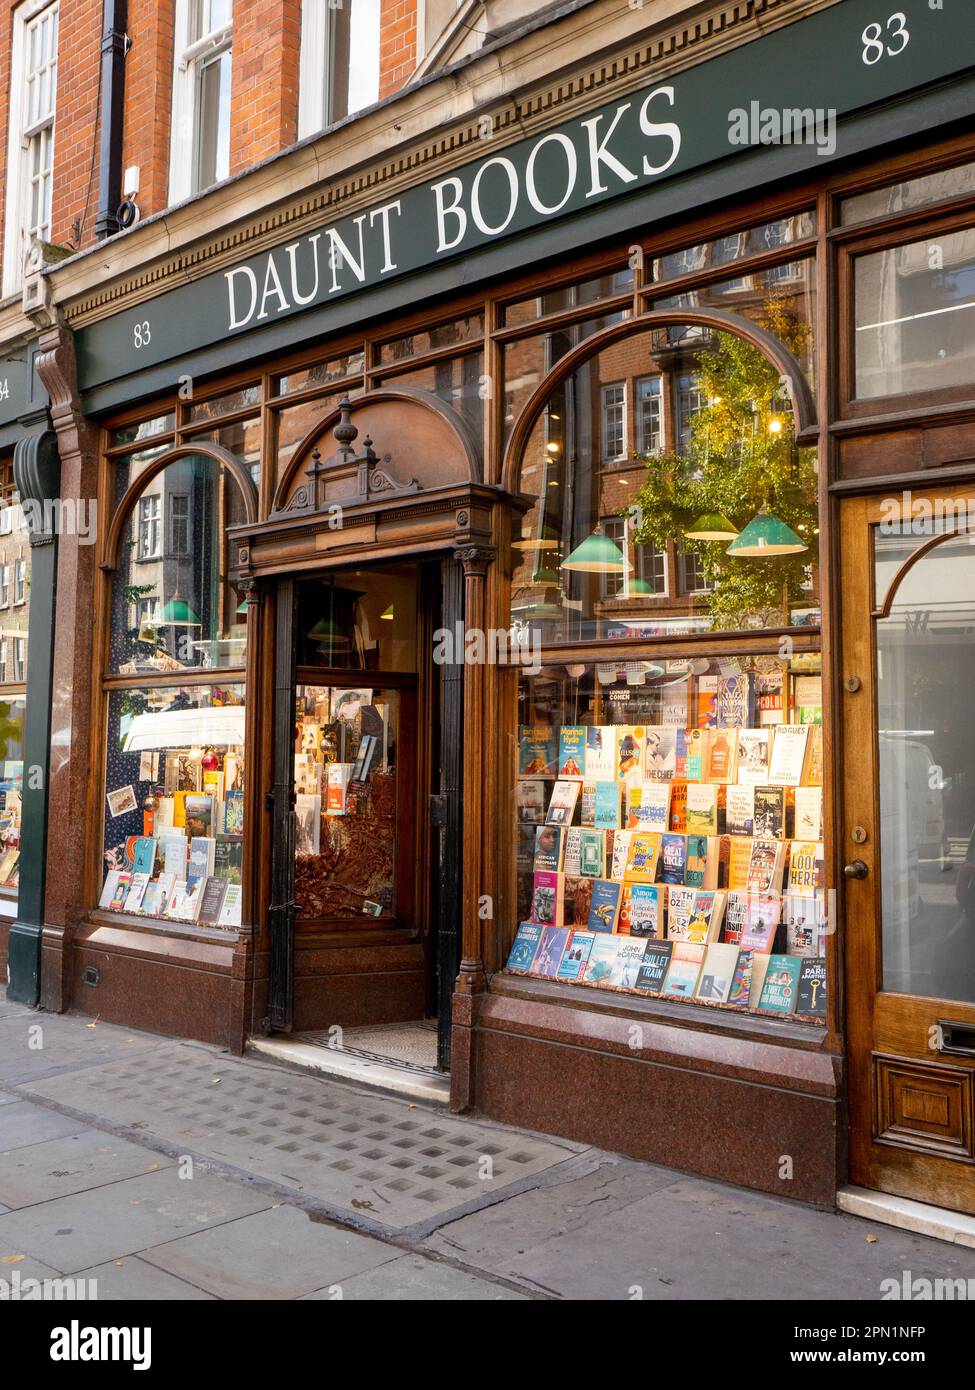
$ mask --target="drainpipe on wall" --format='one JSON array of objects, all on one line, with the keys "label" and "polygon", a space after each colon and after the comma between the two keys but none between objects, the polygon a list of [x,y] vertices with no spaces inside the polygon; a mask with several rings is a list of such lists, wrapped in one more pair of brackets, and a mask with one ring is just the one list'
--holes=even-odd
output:
[{"label": "drainpipe on wall", "polygon": [[60,489],[60,461],[56,436],[48,427],[16,442],[13,463],[14,482],[28,521],[31,556],[30,602],[28,620],[26,708],[23,741],[23,772],[17,920],[11,924],[8,943],[9,999],[35,1007],[39,1003],[48,821],[48,796],[57,559],[57,501]]},{"label": "drainpipe on wall", "polygon": [[124,108],[125,57],[131,42],[126,34],[127,18],[127,0],[103,0],[104,26],[101,47],[102,58],[100,84],[101,111],[100,138],[99,202],[95,226],[96,236],[101,240],[118,232],[120,228],[117,215],[122,199],[123,112]]}]

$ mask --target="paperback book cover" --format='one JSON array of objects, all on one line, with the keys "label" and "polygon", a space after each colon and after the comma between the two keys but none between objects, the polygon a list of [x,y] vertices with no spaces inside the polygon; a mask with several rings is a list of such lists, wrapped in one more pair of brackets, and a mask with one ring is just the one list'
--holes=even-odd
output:
[{"label": "paperback book cover", "polygon": [[557,979],[570,982],[578,982],[582,977],[591,952],[594,939],[593,934],[583,930],[572,930],[569,935],[556,974]]},{"label": "paperback book cover", "polygon": [[674,779],[687,781],[688,744],[688,730],[682,726],[675,730],[676,745]]},{"label": "paperback book cover", "polygon": [[166,900],[166,893],[161,880],[150,881],[142,898],[140,910],[144,915],[158,916],[162,914]]},{"label": "paperback book cover", "polygon": [[659,938],[664,937],[663,922],[663,909],[666,892],[665,886],[647,883],[634,883],[629,886],[630,900],[629,931],[632,936]]},{"label": "paperback book cover", "polygon": [[703,729],[714,727],[716,716],[717,690],[719,677],[715,675],[702,675],[697,679],[696,726]]},{"label": "paperback book cover", "polygon": [[543,929],[531,966],[531,974],[542,977],[555,978],[570,933],[565,927],[549,926]]},{"label": "paperback book cover", "polygon": [[581,875],[593,878],[603,877],[605,873],[605,862],[604,831],[595,829],[582,829],[580,849]]},{"label": "paperback book cover", "polygon": [[581,827],[567,827],[563,833],[563,855],[562,870],[566,875],[578,876],[582,873],[581,860],[581,851],[583,831]]},{"label": "paperback book cover", "polygon": [[234,928],[241,926],[242,898],[242,886],[238,883],[227,883],[226,890],[221,909],[216,925],[222,928]]},{"label": "paperback book cover", "polygon": [[586,740],[586,726],[561,726],[559,738],[559,751],[557,775],[560,780],[582,780],[585,766]]},{"label": "paperback book cover", "polygon": [[580,802],[580,824],[585,827],[593,827],[595,820],[596,792],[597,783],[583,781]]},{"label": "paperback book cover", "polygon": [[687,856],[684,879],[685,885],[700,889],[712,889],[718,887],[719,851],[719,838],[712,836],[687,834]]},{"label": "paperback book cover", "polygon": [[771,743],[771,731],[768,727],[755,729],[745,728],[738,731],[737,779],[739,784],[752,786],[766,784],[769,780],[769,763]]},{"label": "paperback book cover", "polygon": [[791,955],[813,958],[820,955],[826,926],[824,902],[818,898],[787,895],[783,899],[782,915],[785,926],[785,951]]},{"label": "paperback book cover", "polygon": [[721,728],[741,729],[753,723],[755,711],[754,694],[751,676],[747,673],[718,678],[715,696],[715,726]]},{"label": "paperback book cover", "polygon": [[538,946],[543,928],[538,924],[531,922],[523,922],[519,926],[513,942],[506,965],[508,971],[516,973],[528,973]]},{"label": "paperback book cover", "polygon": [[770,954],[756,951],[751,953],[752,961],[749,989],[748,1005],[749,1009],[754,1010],[758,1008],[766,975],[771,958]]},{"label": "paperback book cover", "polygon": [[809,725],[807,753],[802,781],[807,785],[821,787],[823,783],[823,729],[821,725]]},{"label": "paperback book cover", "polygon": [[563,876],[556,872],[534,872],[533,877],[533,889],[531,918],[537,925],[562,925],[562,908]]},{"label": "paperback book cover", "polygon": [[794,957],[772,954],[769,959],[758,1006],[761,1011],[785,1015],[795,1012],[798,981],[801,967],[800,959]]},{"label": "paperback book cover", "polygon": [[623,880],[620,886],[620,902],[615,931],[619,935],[630,935],[631,902],[632,884]]},{"label": "paperback book cover", "polygon": [[189,840],[189,861],[186,876],[188,884],[203,880],[212,875],[214,870],[216,841],[213,837],[205,836],[195,836]]},{"label": "paperback book cover", "polygon": [[137,873],[144,873],[150,876],[153,874],[156,854],[156,838],[146,836],[137,838],[134,848],[134,854],[133,871]]},{"label": "paperback book cover", "polygon": [[731,890],[747,892],[749,871],[751,860],[753,841],[751,837],[730,836],[729,841],[729,847],[728,886]]},{"label": "paperback book cover", "polygon": [[784,674],[781,668],[772,672],[757,673],[755,681],[756,701],[758,721],[759,725],[779,725],[785,717],[784,704]]},{"label": "paperback book cover", "polygon": [[579,876],[569,876],[567,873],[564,877],[563,900],[563,924],[568,927],[588,929],[594,878]]},{"label": "paperback book cover", "polygon": [[518,804],[518,817],[521,822],[532,823],[539,823],[545,820],[545,782],[541,779],[524,779],[519,781],[517,790]]},{"label": "paperback book cover", "polygon": [[129,912],[139,912],[149,883],[149,874],[144,871],[137,871],[132,873],[129,888],[125,900],[124,909]]},{"label": "paperback book cover", "polygon": [[549,725],[534,725],[519,727],[519,777],[551,778],[555,776],[558,758],[557,735]]},{"label": "paperback book cover", "polygon": [[801,724],[782,724],[775,728],[770,761],[769,782],[781,786],[797,786],[801,784],[810,726]]},{"label": "paperback book cover", "polygon": [[667,894],[667,938],[673,940],[687,940],[697,890],[683,886],[671,886]]},{"label": "paperback book cover", "polygon": [[617,946],[618,938],[614,935],[601,934],[594,937],[582,978],[585,983],[607,987],[611,985],[617,972]]},{"label": "paperback book cover", "polygon": [[624,877],[630,881],[650,884],[656,881],[658,864],[663,841],[666,837],[657,834],[639,831],[635,831],[630,833]]},{"label": "paperback book cover", "polygon": [[785,808],[785,788],[770,786],[758,786],[754,789],[754,835],[761,839],[784,839],[786,823]]},{"label": "paperback book cover", "polygon": [[688,782],[684,781],[675,781],[670,784],[671,794],[669,829],[672,833],[686,833],[687,829],[686,815]]},{"label": "paperback book cover", "polygon": [[801,786],[794,789],[794,813],[793,838],[797,840],[819,842],[823,836],[823,787],[811,786],[805,787]]},{"label": "paperback book cover", "polygon": [[697,944],[709,944],[718,941],[724,907],[724,893],[698,890],[695,893],[688,926],[686,939]]},{"label": "paperback book cover", "polygon": [[659,725],[684,730],[689,722],[690,679],[685,679],[680,681],[675,681],[664,686],[662,692],[659,719]]},{"label": "paperback book cover", "polygon": [[562,873],[562,856],[565,855],[565,843],[566,831],[560,826],[535,826],[535,850],[531,866],[534,872]]},{"label": "paperback book cover", "polygon": [[707,948],[703,945],[694,944],[684,941],[675,941],[670,964],[661,993],[663,997],[674,997],[693,998],[699,981]]},{"label": "paperback book cover", "polygon": [[737,729],[727,728],[720,728],[709,731],[706,746],[706,758],[705,781],[724,784],[736,782],[737,737]]},{"label": "paperback book cover", "polygon": [[229,790],[224,799],[223,834],[242,834],[244,826],[244,794],[242,790]]},{"label": "paperback book cover", "polygon": [[546,816],[546,823],[552,825],[567,826],[571,824],[580,790],[580,781],[556,781]]},{"label": "paperback book cover", "polygon": [[616,781],[601,781],[596,783],[596,790],[594,824],[598,828],[616,830],[621,828],[621,787]]},{"label": "paperback book cover", "polygon": [[660,993],[669,967],[674,944],[668,940],[661,941],[651,940],[646,943],[643,957],[634,987],[639,991],[655,995]]},{"label": "paperback book cover", "polygon": [[824,957],[802,959],[798,980],[796,1004],[796,1013],[802,1016],[821,1019],[826,1017],[827,992],[826,961]]},{"label": "paperback book cover", "polygon": [[116,880],[112,897],[108,904],[109,910],[120,911],[124,909],[132,879],[132,875],[127,872],[120,872]]},{"label": "paperback book cover", "polygon": [[643,774],[643,745],[646,731],[643,726],[617,726],[617,739],[615,778],[622,781],[641,781]]},{"label": "paperback book cover", "polygon": [[795,840],[791,842],[789,861],[788,892],[791,897],[814,898],[823,885],[824,877],[824,851],[822,843]]},{"label": "paperback book cover", "polygon": [[730,988],[726,1002],[730,1005],[747,1008],[749,1004],[750,989],[752,969],[753,952],[745,950],[739,950]]},{"label": "paperback book cover", "polygon": [[753,836],[755,832],[754,828],[755,814],[755,787],[751,785],[742,785],[729,785],[726,792],[725,825],[727,833],[742,836]]},{"label": "paperback book cover", "polygon": [[686,781],[690,783],[702,781],[704,777],[707,745],[707,735],[705,729],[697,727],[688,730],[686,737]]},{"label": "paperback book cover", "polygon": [[668,781],[644,781],[630,786],[628,790],[629,810],[627,820],[627,828],[663,833],[670,829],[671,790],[672,784]]},{"label": "paperback book cover", "polygon": [[683,885],[686,866],[687,844],[687,835],[669,833],[661,837],[660,854],[660,867],[659,876],[662,882],[669,884]]},{"label": "paperback book cover", "polygon": [[746,920],[740,941],[741,949],[770,953],[773,949],[781,915],[781,900],[777,897],[755,894],[749,895]]},{"label": "paperback book cover", "polygon": [[588,926],[589,930],[599,933],[611,933],[615,931],[619,912],[622,884],[601,878],[593,880],[593,889]]},{"label": "paperback book cover", "polygon": [[686,816],[687,834],[707,835],[718,835],[719,786],[706,783],[688,783],[687,788]]},{"label": "paperback book cover", "polygon": [[821,725],[823,721],[823,709],[822,680],[821,676],[805,675],[796,675],[793,681],[793,706],[795,723]]},{"label": "paperback book cover", "polygon": [[185,801],[185,826],[187,837],[210,837],[213,830],[213,797],[206,794],[187,794]]},{"label": "paperback book cover", "polygon": [[110,870],[106,876],[98,903],[99,908],[104,909],[111,908],[121,875],[121,870]]},{"label": "paperback book cover", "polygon": [[612,981],[615,987],[622,989],[635,989],[645,950],[645,940],[631,937],[617,938],[617,948],[616,967]]},{"label": "paperback book cover", "polygon": [[676,766],[676,730],[662,726],[652,726],[647,729],[646,734],[644,762],[644,778],[650,781],[670,780],[675,776]]},{"label": "paperback book cover", "polygon": [[742,935],[746,925],[749,899],[747,892],[739,891],[729,891],[726,895],[725,913],[722,934],[722,940],[729,944],[740,944]]},{"label": "paperback book cover", "polygon": [[752,851],[748,871],[747,890],[751,893],[764,895],[781,892],[785,857],[785,843],[780,841],[755,839],[752,843]]},{"label": "paperback book cover", "polygon": [[598,783],[611,782],[615,784],[616,772],[616,728],[611,725],[594,725],[587,728],[587,735],[585,759],[585,781]]},{"label": "paperback book cover", "polygon": [[[617,881],[622,881],[625,877],[630,844],[632,840],[634,832],[629,830],[621,830],[613,833],[611,854],[608,856],[610,865],[608,877]],[[597,876],[603,876],[601,871]]]},{"label": "paperback book cover", "polygon": [[197,920],[204,925],[217,925],[228,885],[224,880],[215,876],[211,876],[206,879],[201,891],[200,907]]},{"label": "paperback book cover", "polygon": [[708,946],[697,990],[697,997],[707,1002],[726,1003],[731,992],[739,951],[735,945],[716,943]]}]

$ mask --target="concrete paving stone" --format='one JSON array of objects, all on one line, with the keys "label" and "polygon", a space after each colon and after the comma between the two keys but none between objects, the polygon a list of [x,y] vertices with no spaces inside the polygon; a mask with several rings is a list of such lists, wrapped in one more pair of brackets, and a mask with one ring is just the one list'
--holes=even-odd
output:
[{"label": "concrete paving stone", "polygon": [[75,1278],[95,1281],[97,1288],[97,1301],[214,1301],[214,1296],[146,1262],[137,1255],[124,1258],[80,1271]]},{"label": "concrete paving stone", "polygon": [[419,1255],[407,1254],[380,1266],[304,1296],[302,1301],[326,1301],[336,1298],[336,1287],[340,1288],[342,1300],[406,1301],[524,1301],[528,1296],[469,1273]]},{"label": "concrete paving stone", "polygon": [[[79,1131],[64,1138],[50,1140],[0,1154],[0,1200],[9,1208],[20,1208],[105,1185],[155,1170],[172,1166],[175,1160],[153,1151],[97,1130],[81,1128],[74,1122]],[[0,1117],[0,1149],[5,1122]],[[56,1112],[43,1112],[55,1119],[61,1118]]]},{"label": "concrete paving stone", "polygon": [[37,1145],[46,1140],[79,1133],[87,1128],[84,1122],[72,1119],[28,1101],[21,1101],[0,1110],[0,1157],[24,1147]]},{"label": "concrete paving stone", "polygon": [[[922,1237],[703,1180],[683,1177],[649,1196],[604,1214],[593,1204],[590,1222],[525,1243],[517,1255],[493,1236],[486,1223],[503,1219],[497,1208],[468,1216],[437,1233],[427,1243],[484,1270],[568,1299],[613,1300],[637,1297],[652,1301],[707,1300],[879,1300],[882,1279],[901,1277],[905,1268],[922,1277],[975,1277],[975,1253]],[[504,1217],[518,1230],[527,1224],[537,1192],[508,1201]],[[493,1253],[492,1239],[502,1253]]]},{"label": "concrete paving stone", "polygon": [[31,1012],[26,1005],[12,1001],[7,1000],[4,993],[0,993],[0,1019],[28,1013]]},{"label": "concrete paving stone", "polygon": [[307,1213],[289,1205],[281,1205],[209,1230],[142,1251],[142,1259],[195,1285],[206,1288],[222,1299],[292,1300],[396,1259],[400,1250],[378,1240],[312,1219]]},{"label": "concrete paving stone", "polygon": [[157,1039],[123,1029],[108,1029],[101,1024],[90,1028],[85,1020],[29,1011],[23,1015],[0,1018],[0,1079],[10,1086],[65,1072],[74,1072],[122,1057],[133,1057],[159,1046]]},{"label": "concrete paving stone", "polygon": [[9,1299],[13,1291],[27,1279],[53,1279],[61,1277],[59,1271],[45,1264],[23,1251],[7,1246],[0,1233],[0,1281],[4,1281],[0,1299]]},{"label": "concrete paving stone", "polygon": [[201,1229],[220,1225],[271,1206],[271,1199],[250,1189],[246,1184],[227,1180],[203,1171],[198,1164],[192,1179],[182,1179],[173,1167],[14,1211],[0,1217],[0,1245],[24,1250],[67,1274],[135,1253]]},{"label": "concrete paving stone", "polygon": [[139,1055],[83,1072],[41,1080],[29,1088],[29,1094],[83,1111],[92,1121],[130,1127],[321,1199],[332,1211],[387,1229],[401,1229],[430,1221],[462,1205],[481,1200],[578,1156],[584,1146],[450,1116],[420,1105],[253,1061],[216,1055],[204,1048],[160,1043],[151,1056]]}]

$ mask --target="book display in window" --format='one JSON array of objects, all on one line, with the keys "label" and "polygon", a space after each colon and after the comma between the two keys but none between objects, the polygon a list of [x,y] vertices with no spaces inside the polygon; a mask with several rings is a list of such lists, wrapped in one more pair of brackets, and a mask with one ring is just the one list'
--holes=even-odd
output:
[{"label": "book display in window", "polygon": [[[519,930],[507,968],[523,975],[777,1017],[824,1020],[827,985],[825,939],[828,927],[824,874],[821,680],[805,656],[796,671],[772,658],[711,662],[683,663],[683,680],[667,679],[667,663],[652,667],[664,678],[608,695],[603,677],[569,683],[554,669],[520,681],[525,717],[519,728],[518,843],[531,846],[517,854]],[[666,722],[676,714],[694,722],[680,728]]]},{"label": "book display in window", "polygon": [[113,692],[110,702],[105,811],[105,877],[97,906],[104,910],[186,924],[234,929],[241,925],[243,840],[244,768],[243,755],[244,709],[239,688],[200,687],[190,693],[178,687]]}]

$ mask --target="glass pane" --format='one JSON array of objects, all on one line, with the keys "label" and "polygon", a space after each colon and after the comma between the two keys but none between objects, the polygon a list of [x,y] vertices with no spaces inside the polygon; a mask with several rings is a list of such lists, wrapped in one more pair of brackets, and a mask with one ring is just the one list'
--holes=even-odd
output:
[{"label": "glass pane", "polygon": [[585,306],[633,290],[633,271],[628,266],[584,281],[545,291],[506,306],[503,315],[504,326],[509,327],[535,320],[546,315],[560,312],[578,306]]},{"label": "glass pane", "polygon": [[418,387],[434,393],[453,407],[466,421],[479,441],[483,438],[484,383],[483,378],[483,354],[479,352],[422,367],[412,371],[398,373],[384,378],[383,384],[398,387]]},{"label": "glass pane", "polygon": [[875,538],[875,583],[878,602],[882,602],[899,567],[924,542],[917,531],[946,531],[948,537],[915,563],[898,587],[888,616],[877,621],[877,711],[879,735],[883,988],[906,994],[975,1002],[975,751],[970,734],[972,689],[975,675],[975,537],[943,523],[922,527],[915,521],[882,525]]},{"label": "glass pane", "polygon": [[261,400],[261,387],[259,382],[223,395],[192,403],[189,408],[188,418],[191,423],[209,420],[259,404]]},{"label": "glass pane", "polygon": [[[200,456],[175,460],[153,478],[131,512],[121,543],[118,568],[113,579],[109,659],[109,672],[126,675],[147,671],[172,672],[193,668],[243,666],[246,646],[246,612],[239,596],[227,580],[227,527],[245,521],[243,500],[236,482],[214,463]],[[188,517],[190,547],[173,550],[173,541],[182,535],[182,529],[171,524],[172,516]]]},{"label": "glass pane", "polygon": [[4,696],[0,691],[0,895],[5,890],[15,889],[18,884],[23,777],[23,739],[26,704],[24,696]]},{"label": "glass pane", "polygon": [[651,261],[651,277],[653,281],[664,281],[757,255],[814,235],[816,231],[816,216],[813,209],[791,217],[774,221],[711,241],[702,243],[657,257]]},{"label": "glass pane", "polygon": [[924,391],[975,381],[975,228],[935,235],[924,241],[858,257],[854,260],[856,396],[864,399]]},{"label": "glass pane", "polygon": [[261,420],[256,416],[249,420],[238,421],[215,429],[195,433],[184,442],[204,441],[218,444],[225,448],[247,465],[255,485],[259,485],[260,473],[261,441]]},{"label": "glass pane", "polygon": [[398,691],[298,685],[296,692],[295,762],[296,859],[294,893],[299,915],[308,918],[358,918],[389,919],[396,915],[397,821],[397,760],[400,702]]},{"label": "glass pane", "polygon": [[202,63],[199,72],[197,127],[197,189],[203,189],[226,178],[229,173],[229,150],[232,59],[230,49],[226,50]]},{"label": "glass pane", "polygon": [[277,378],[274,389],[277,394],[284,395],[331,383],[362,372],[364,368],[364,352],[360,349],[340,357],[289,372]]},{"label": "glass pane", "polygon": [[651,647],[645,659],[550,667],[519,676],[516,788],[512,813],[518,881],[518,929],[506,969],[570,982],[813,1020],[825,1017],[827,904],[824,883],[822,697],[821,658],[810,652],[784,662],[769,656],[682,660],[655,659]]},{"label": "glass pane", "polygon": [[480,312],[381,344],[379,356],[380,365],[402,360],[456,344],[461,344],[483,336],[484,328],[483,314]]},{"label": "glass pane", "polygon": [[277,412],[277,467],[276,478],[280,481],[298,446],[316,424],[337,409],[340,401],[346,394],[352,400],[364,390],[360,386],[309,400]]},{"label": "glass pane", "polygon": [[155,417],[151,419],[112,430],[109,437],[109,447],[113,448],[135,443],[159,434],[172,432],[175,422],[175,415],[170,412]]},{"label": "glass pane", "polygon": [[329,6],[330,26],[329,121],[337,121],[377,101],[379,97],[380,0],[351,0],[346,4]]},{"label": "glass pane", "polygon": [[104,876],[99,907],[218,928],[234,928],[241,924],[245,705],[243,686],[172,686],[110,691],[108,709],[104,843]]},{"label": "glass pane", "polygon": [[[815,450],[797,447],[790,408],[774,364],[741,338],[676,327],[634,334],[586,361],[553,392],[530,435],[523,454],[519,490],[534,499],[513,545],[512,608],[517,619],[543,643],[600,639],[644,639],[666,634],[818,624],[818,470]],[[750,309],[798,354],[807,349],[811,329],[801,310],[804,301],[770,295]]]},{"label": "glass pane", "polygon": [[876,189],[844,199],[841,204],[841,220],[843,225],[891,215],[902,211],[975,191],[975,163],[968,163]]},{"label": "glass pane", "polygon": [[303,666],[407,672],[416,672],[417,622],[416,568],[408,567],[342,571],[334,578],[303,581],[299,589],[297,664]]},{"label": "glass pane", "polygon": [[631,310],[627,309],[567,326],[563,326],[546,333],[520,339],[504,344],[503,359],[505,394],[505,410],[504,429],[506,438],[529,397],[552,366],[578,343],[607,327],[632,317]]}]

